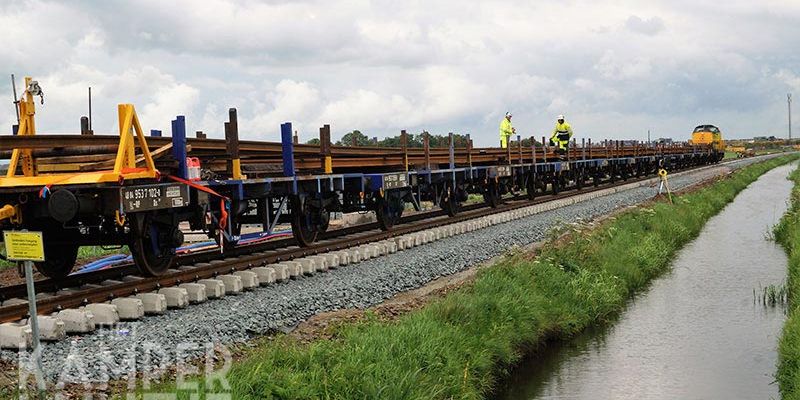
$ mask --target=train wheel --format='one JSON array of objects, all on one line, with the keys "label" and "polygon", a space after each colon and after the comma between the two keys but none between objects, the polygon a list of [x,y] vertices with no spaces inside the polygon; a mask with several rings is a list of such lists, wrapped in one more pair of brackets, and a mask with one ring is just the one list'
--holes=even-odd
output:
[{"label": "train wheel", "polygon": [[310,245],[317,240],[318,235],[320,231],[319,226],[322,219],[320,210],[317,210],[310,206],[309,202],[297,196],[292,196],[291,203],[292,207],[291,212],[291,223],[293,235],[299,244],[305,247]]},{"label": "train wheel", "polygon": [[552,190],[552,194],[556,196],[559,192],[561,183],[560,182],[560,178],[558,174],[554,174],[551,184]]},{"label": "train wheel", "polygon": [[489,179],[486,184],[484,188],[483,195],[485,201],[490,207],[495,208],[500,204],[499,188],[497,183],[494,179]]},{"label": "train wheel", "polygon": [[378,197],[376,204],[376,218],[382,230],[390,230],[395,224],[399,223],[405,208],[405,203],[402,197],[393,194],[385,193],[385,197]]},{"label": "train wheel", "polygon": [[538,179],[536,181],[536,185],[538,188],[539,193],[543,194],[547,192],[548,188],[548,184],[546,180]]},{"label": "train wheel", "polygon": [[526,184],[526,190],[527,198],[530,200],[534,200],[536,196],[536,186],[535,175],[531,174],[530,174],[527,179]]},{"label": "train wheel", "polygon": [[326,210],[325,210],[318,215],[319,220],[317,222],[317,232],[322,233],[326,232],[329,226],[330,220],[330,212]]},{"label": "train wheel", "polygon": [[461,207],[458,194],[453,188],[449,187],[445,188],[445,193],[441,200],[441,208],[446,212],[448,216],[452,217],[456,215],[460,212]]},{"label": "train wheel", "polygon": [[57,279],[66,277],[73,270],[77,257],[79,246],[67,244],[59,244],[55,245],[47,245],[45,248],[45,261],[33,263],[37,270],[43,275],[49,278]]},{"label": "train wheel", "polygon": [[585,176],[582,170],[577,172],[576,177],[576,184],[577,190],[582,190],[584,186]]},{"label": "train wheel", "polygon": [[129,246],[135,263],[142,273],[151,276],[157,276],[162,274],[170,267],[175,256],[175,250],[183,241],[183,235],[176,225],[170,222],[159,220],[156,214],[150,213],[136,213],[130,217],[131,236]]}]

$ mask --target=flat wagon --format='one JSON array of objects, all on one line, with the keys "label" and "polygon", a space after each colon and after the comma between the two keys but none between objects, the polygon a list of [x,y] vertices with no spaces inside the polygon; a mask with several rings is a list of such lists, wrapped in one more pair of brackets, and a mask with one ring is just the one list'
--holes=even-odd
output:
[{"label": "flat wagon", "polygon": [[279,224],[290,224],[298,245],[307,246],[328,229],[332,212],[374,212],[381,229],[389,230],[399,221],[408,203],[419,211],[421,202],[429,202],[452,216],[458,214],[469,193],[481,195],[488,206],[497,207],[509,192],[533,199],[537,195],[655,174],[659,168],[678,169],[718,162],[721,154],[711,145],[658,144],[625,141],[573,142],[566,155],[557,155],[545,144],[524,146],[520,137],[507,148],[473,148],[470,139],[464,147],[455,148],[451,134],[448,148],[431,148],[425,134],[423,148],[408,148],[406,131],[401,132],[401,147],[359,147],[331,145],[329,125],[319,128],[319,145],[296,144],[291,122],[280,125],[281,142],[240,141],[236,109],[231,109],[224,125],[225,139],[187,138],[185,117],[179,115],[172,123],[170,137],[162,137],[158,130],[145,135],[132,104],[118,105],[119,135],[36,135],[34,98],[39,85],[26,77],[26,89],[20,101],[20,125],[15,135],[0,135],[0,159],[9,159],[6,175],[0,178],[0,230],[25,229],[44,232],[46,260],[36,266],[46,277],[61,278],[72,272],[80,245],[128,245],[141,272],[157,276],[168,269],[184,239],[179,223],[188,223],[192,230],[203,231],[226,249],[241,241],[243,224],[258,224],[267,235]]}]

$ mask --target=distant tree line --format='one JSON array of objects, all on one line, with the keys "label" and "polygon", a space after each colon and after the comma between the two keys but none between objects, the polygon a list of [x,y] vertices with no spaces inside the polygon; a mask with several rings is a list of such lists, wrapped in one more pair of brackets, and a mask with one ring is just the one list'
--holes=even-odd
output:
[{"label": "distant tree line", "polygon": [[[402,147],[401,139],[401,135],[392,136],[380,139],[371,139],[359,130],[355,130],[346,134],[339,140],[333,143],[338,146],[353,146],[354,144],[359,147]],[[449,135],[433,134],[429,134],[429,140],[430,146],[440,148],[449,146]],[[424,147],[424,138],[425,132],[416,134],[407,133],[407,146],[411,148],[420,148]],[[453,133],[454,148],[463,148],[467,147],[468,138],[463,134]],[[318,138],[313,138],[305,143],[319,146],[320,142]],[[531,147],[531,139],[527,138],[522,140],[523,147]],[[534,140],[534,142],[537,146],[541,144]],[[512,147],[517,142],[513,142]]]}]

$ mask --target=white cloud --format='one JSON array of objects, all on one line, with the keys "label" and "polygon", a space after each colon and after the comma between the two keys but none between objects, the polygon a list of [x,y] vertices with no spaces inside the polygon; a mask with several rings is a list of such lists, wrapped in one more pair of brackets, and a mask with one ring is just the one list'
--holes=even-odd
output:
[{"label": "white cloud", "polygon": [[[5,39],[0,51],[0,71],[34,76],[43,86],[47,102],[38,115],[40,131],[77,132],[79,116],[86,114],[86,87],[93,86],[95,131],[115,132],[117,103],[135,103],[146,129],[169,130],[169,121],[179,114],[186,115],[189,131],[201,130],[220,138],[229,107],[238,107],[242,137],[277,140],[280,122],[291,121],[304,140],[316,136],[319,125],[330,123],[335,137],[356,128],[375,136],[394,134],[401,129],[470,132],[478,145],[495,144],[498,121],[506,110],[514,112],[517,131],[534,133],[550,130],[554,114],[565,113],[579,131],[597,140],[658,127],[678,139],[699,120],[712,121],[733,134],[747,134],[764,126],[759,117],[782,121],[786,90],[800,92],[799,69],[794,50],[800,46],[800,6],[797,2],[736,0],[722,5],[682,0],[595,2],[584,0],[556,3],[460,2],[282,1],[172,1],[106,2],[78,1],[65,5],[50,1],[36,0],[0,7],[0,34]],[[13,107],[0,108],[0,121],[13,122]],[[774,135],[785,131],[778,123]]]},{"label": "white cloud", "polygon": [[374,91],[359,89],[348,93],[342,98],[333,101],[326,106],[318,119],[321,124],[329,121],[335,127],[339,129],[346,127],[355,127],[350,129],[359,129],[365,132],[369,132],[376,129],[385,129],[392,126],[400,126],[404,124],[415,125],[414,119],[410,121],[406,118],[414,118],[412,114],[416,109],[409,100],[399,95],[382,95]]},{"label": "white cloud", "polygon": [[632,32],[650,36],[657,34],[665,29],[664,21],[658,17],[653,17],[646,19],[634,15],[628,18],[625,23],[625,27]]},{"label": "white cloud", "polygon": [[245,116],[240,124],[240,132],[249,131],[254,138],[273,140],[279,140],[280,124],[287,122],[293,122],[293,128],[298,131],[304,128],[303,122],[312,119],[318,111],[321,103],[319,91],[309,82],[299,82],[289,79],[281,81],[271,90],[266,93],[262,98],[255,101],[254,108],[254,114],[250,117]]},{"label": "white cloud", "polygon": [[626,55],[620,55],[612,50],[607,50],[594,67],[604,78],[616,80],[622,80],[643,79],[648,77],[652,71],[650,61],[642,57],[637,57],[631,58]]},{"label": "white cloud", "polygon": [[150,124],[150,126],[167,127],[171,126],[168,122],[173,120],[175,116],[184,114],[187,109],[192,110],[198,101],[198,90],[185,84],[172,83],[168,85],[163,86],[157,90],[151,101],[145,104],[143,108],[138,110],[138,115],[142,124]]},{"label": "white cloud", "polygon": [[800,93],[800,76],[793,72],[787,69],[782,69],[776,73],[775,76],[777,78],[787,85],[790,89],[799,93]]},{"label": "white cloud", "polygon": [[128,103],[134,104],[144,129],[160,129],[169,131],[170,122],[177,115],[193,115],[200,93],[197,89],[185,83],[178,82],[174,76],[165,73],[151,66],[127,69],[115,74],[104,72],[93,67],[81,64],[68,64],[61,69],[36,78],[44,89],[45,104],[37,108],[38,130],[46,132],[78,132],[80,116],[88,115],[88,87],[92,86],[93,114],[93,128],[98,133],[118,133],[117,116],[117,104]]},{"label": "white cloud", "polygon": [[105,43],[104,32],[97,30],[91,30],[83,36],[80,40],[77,45],[78,49],[84,48],[89,49],[94,49],[102,47]]}]

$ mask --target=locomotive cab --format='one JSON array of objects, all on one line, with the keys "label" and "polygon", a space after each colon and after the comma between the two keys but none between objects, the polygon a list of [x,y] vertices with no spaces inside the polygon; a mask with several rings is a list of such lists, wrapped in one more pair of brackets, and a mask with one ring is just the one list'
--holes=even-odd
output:
[{"label": "locomotive cab", "polygon": [[720,159],[724,156],[725,146],[724,141],[722,138],[722,134],[718,127],[708,124],[698,126],[693,130],[691,144],[696,145],[700,145],[711,146],[719,159]]}]

